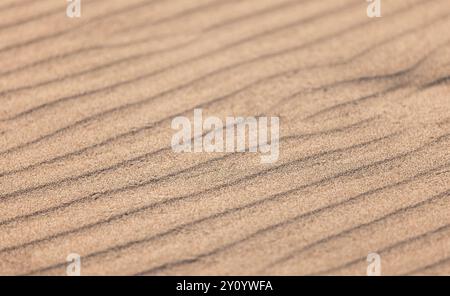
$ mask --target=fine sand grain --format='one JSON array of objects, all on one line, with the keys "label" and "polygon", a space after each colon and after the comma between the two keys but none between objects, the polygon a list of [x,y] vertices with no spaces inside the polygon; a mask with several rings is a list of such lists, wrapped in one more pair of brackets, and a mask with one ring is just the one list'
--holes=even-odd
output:
[{"label": "fine sand grain", "polygon": [[[366,0],[82,0],[82,18],[67,18],[65,1],[1,0],[0,15],[0,274],[65,275],[68,253],[81,254],[82,274],[236,275],[366,274],[368,253],[380,254],[383,274],[450,274],[450,0],[382,0],[382,18],[368,18]],[[180,114],[192,118],[194,108],[202,108],[205,116],[280,116],[280,157],[274,164],[261,164],[259,155],[251,153],[173,153],[171,120]]]}]

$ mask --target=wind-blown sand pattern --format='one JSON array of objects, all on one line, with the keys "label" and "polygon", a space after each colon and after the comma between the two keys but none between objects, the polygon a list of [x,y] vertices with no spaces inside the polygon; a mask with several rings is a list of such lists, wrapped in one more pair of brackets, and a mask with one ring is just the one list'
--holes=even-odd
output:
[{"label": "wind-blown sand pattern", "polygon": [[[82,0],[82,17],[71,19],[65,15],[67,1],[41,0],[1,0],[0,15],[0,274],[65,275],[68,253],[81,254],[82,274],[161,275],[242,275],[366,274],[368,253],[380,254],[383,274],[450,274],[450,0],[382,0],[382,18],[368,18],[365,0]],[[173,153],[171,146],[171,120],[180,114],[192,118],[194,108],[202,108],[204,114],[224,118],[228,116],[280,116],[280,159],[274,164],[261,164],[257,153]]]}]

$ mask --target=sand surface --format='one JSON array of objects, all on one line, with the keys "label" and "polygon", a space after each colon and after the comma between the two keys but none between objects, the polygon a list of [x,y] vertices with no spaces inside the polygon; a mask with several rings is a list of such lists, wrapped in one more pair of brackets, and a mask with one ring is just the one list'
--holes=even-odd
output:
[{"label": "sand surface", "polygon": [[[0,9],[0,274],[65,274],[68,253],[81,254],[82,274],[243,275],[366,274],[368,253],[376,252],[381,256],[382,274],[450,274],[450,0],[382,0],[382,18],[368,18],[365,0],[82,0],[82,17],[71,19],[65,15],[66,1],[44,0],[1,0]],[[201,108],[207,116],[280,116],[280,159],[272,164],[261,164],[259,155],[251,153],[173,153],[171,120],[179,114],[192,118],[194,108]]]}]

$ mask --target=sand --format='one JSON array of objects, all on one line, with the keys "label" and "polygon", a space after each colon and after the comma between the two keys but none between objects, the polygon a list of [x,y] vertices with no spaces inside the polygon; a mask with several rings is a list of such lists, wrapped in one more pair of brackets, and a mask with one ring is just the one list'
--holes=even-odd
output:
[{"label": "sand", "polygon": [[[82,0],[82,18],[67,18],[65,1],[2,0],[0,12],[0,274],[65,275],[69,253],[80,254],[82,275],[304,275],[309,274],[366,275],[368,253],[380,254],[382,274],[450,274],[450,4],[449,0],[382,0],[382,17],[370,19],[366,14],[367,2],[362,0],[107,0]],[[204,116],[278,116],[280,120],[280,154],[277,162],[263,165],[257,153],[173,153],[171,120],[178,114],[192,118],[195,108],[202,108]]]}]

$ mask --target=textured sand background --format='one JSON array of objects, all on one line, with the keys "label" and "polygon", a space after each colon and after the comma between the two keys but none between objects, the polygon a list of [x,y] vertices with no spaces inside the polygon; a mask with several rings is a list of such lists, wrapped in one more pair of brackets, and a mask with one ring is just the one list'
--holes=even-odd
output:
[{"label": "textured sand background", "polygon": [[[76,252],[82,256],[82,274],[296,274],[366,274],[368,253],[377,252],[382,258],[382,274],[450,274],[450,0],[382,0],[382,18],[367,18],[365,0],[82,0],[82,17],[74,20],[65,16],[66,0],[1,0],[0,9],[0,274],[65,274],[67,254]],[[171,151],[171,119],[179,113],[192,118],[194,107],[203,108],[204,116],[280,116],[281,142],[279,162],[262,165],[258,154],[177,154]]]}]

